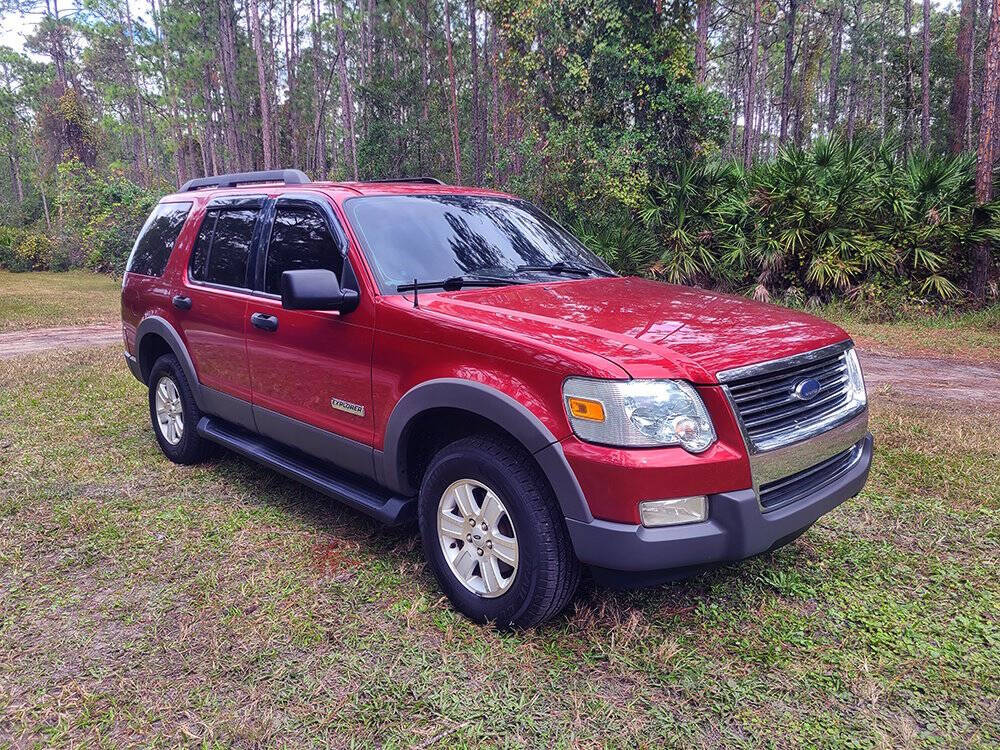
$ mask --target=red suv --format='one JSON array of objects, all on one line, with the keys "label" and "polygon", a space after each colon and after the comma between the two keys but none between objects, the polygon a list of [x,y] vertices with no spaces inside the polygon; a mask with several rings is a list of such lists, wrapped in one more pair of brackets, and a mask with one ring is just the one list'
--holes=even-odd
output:
[{"label": "red suv", "polygon": [[123,281],[122,310],[127,364],[148,390],[153,432],[167,458],[178,463],[196,463],[216,444],[254,459],[389,525],[418,521],[427,561],[456,608],[476,621],[529,627],[555,615],[572,599],[584,568],[608,585],[641,586],[767,551],[787,543],[864,486],[872,456],[864,382],[853,344],[843,330],[815,317],[714,292],[619,276],[535,206],[510,195],[419,179],[358,183],[311,182],[296,169],[199,178],[159,202],[136,241]]}]

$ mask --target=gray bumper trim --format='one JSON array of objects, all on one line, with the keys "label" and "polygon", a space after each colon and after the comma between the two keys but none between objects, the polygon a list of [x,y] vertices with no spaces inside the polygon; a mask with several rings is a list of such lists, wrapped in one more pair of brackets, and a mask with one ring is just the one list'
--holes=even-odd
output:
[{"label": "gray bumper trim", "polygon": [[750,489],[709,496],[709,519],[705,522],[673,527],[653,528],[595,520],[590,523],[566,519],[576,555],[586,564],[617,571],[655,571],[739,560],[764,552],[780,541],[808,527],[820,517],[859,492],[866,482],[873,454],[873,437],[869,434],[863,438],[862,457],[845,475],[795,503],[767,513],[762,513],[754,490]]}]

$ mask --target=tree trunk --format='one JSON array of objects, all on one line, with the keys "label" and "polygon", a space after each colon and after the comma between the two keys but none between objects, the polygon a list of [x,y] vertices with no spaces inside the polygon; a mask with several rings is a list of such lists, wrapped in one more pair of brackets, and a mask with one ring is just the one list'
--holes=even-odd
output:
[{"label": "tree trunk", "polygon": [[832,133],[835,127],[837,119],[837,105],[839,86],[840,64],[843,29],[843,5],[838,2],[833,28],[833,34],[831,48],[830,77],[829,85],[828,104],[827,132]]},{"label": "tree trunk", "polygon": [[[887,116],[886,79],[886,71],[888,64],[886,50],[884,47],[879,55],[880,63],[880,89],[879,93],[880,101],[880,108],[881,138],[884,140],[888,131]],[[887,31],[886,21],[890,11],[890,0],[885,0],[882,13],[881,22],[881,36],[886,39]]]},{"label": "tree trunk", "polygon": [[797,0],[789,0],[789,7],[786,17],[786,23],[782,95],[780,105],[780,117],[779,144],[785,144],[788,135],[789,110],[792,93],[792,78],[794,62],[794,41],[797,5]]},{"label": "tree trunk", "polygon": [[354,116],[354,103],[350,83],[347,75],[346,58],[346,45],[344,27],[346,20],[343,0],[337,0],[335,10],[338,16],[337,21],[338,70],[341,92],[342,113],[347,134],[347,152],[346,157],[352,169],[353,179],[358,181],[358,165],[356,147]]},{"label": "tree trunk", "polygon": [[418,173],[422,175],[426,172],[424,164],[426,141],[429,130],[430,78],[431,73],[430,68],[429,42],[430,34],[430,5],[429,0],[424,0],[421,22],[421,109],[419,128],[418,151]]},{"label": "tree trunk", "polygon": [[976,11],[976,0],[962,0],[957,43],[958,68],[954,80],[949,109],[950,118],[949,149],[952,154],[958,154],[964,149],[969,111],[969,100],[975,33]]},{"label": "tree trunk", "polygon": [[[997,97],[1000,92],[1000,0],[993,0],[985,60],[982,110],[980,118],[980,131],[977,155],[976,186],[976,196],[978,204],[984,204],[992,200],[992,181],[994,161],[996,153]],[[974,247],[972,254],[972,272],[969,285],[971,293],[980,302],[985,301],[990,259],[990,246],[987,241]]]},{"label": "tree trunk", "polygon": [[854,11],[850,35],[851,47],[850,73],[848,95],[848,114],[846,130],[846,139],[851,142],[854,137],[856,117],[858,106],[857,100],[858,92],[859,43],[859,26],[861,21],[862,7],[861,0],[855,0]]},{"label": "tree trunk", "polygon": [[903,0],[904,15],[904,57],[905,61],[904,84],[904,105],[902,135],[902,147],[904,156],[908,156],[911,151],[913,121],[913,93],[912,70],[912,45],[911,38],[912,16],[912,0]]},{"label": "tree trunk", "polygon": [[479,186],[483,185],[484,175],[484,163],[485,159],[482,139],[480,135],[481,120],[480,103],[479,69],[478,38],[475,0],[469,0],[469,32],[471,59],[471,70],[472,100],[471,104],[474,163],[474,185]]},{"label": "tree trunk", "polygon": [[318,174],[318,179],[323,180],[328,177],[328,165],[326,147],[326,139],[323,116],[325,92],[321,70],[322,52],[322,31],[320,25],[320,0],[309,0],[312,25],[313,87],[313,101],[314,113],[312,153],[312,167]]},{"label": "tree trunk", "polygon": [[214,88],[211,71],[213,65],[206,60],[203,70],[202,87],[204,125],[204,135],[207,145],[211,174],[221,174],[226,170],[220,160],[216,144],[217,136],[214,121],[214,98],[213,94]]},{"label": "tree trunk", "polygon": [[453,155],[456,184],[462,185],[458,114],[457,91],[457,85],[452,46],[452,35],[450,6],[451,0],[444,0],[446,44],[450,86],[450,100]]},{"label": "tree trunk", "polygon": [[164,4],[161,0],[159,11],[157,9],[155,0],[150,0],[151,15],[153,19],[155,36],[159,41],[159,64],[163,86],[167,94],[170,108],[170,115],[169,120],[174,134],[175,156],[178,184],[183,184],[188,176],[186,161],[182,152],[183,136],[179,120],[176,91],[167,74],[167,63],[169,42],[167,36],[166,28],[162,28],[159,20],[165,9]]},{"label": "tree trunk", "polygon": [[930,0],[923,0],[923,22],[922,37],[923,53],[921,83],[922,89],[921,138],[922,150],[927,151],[930,145],[930,12]]},{"label": "tree trunk", "polygon": [[246,170],[247,162],[241,148],[240,122],[242,109],[241,100],[237,79],[236,34],[232,0],[218,0],[219,18],[220,53],[223,71],[222,88],[224,95],[224,107],[226,122],[225,131],[229,161],[237,170]]},{"label": "tree trunk", "polygon": [[274,168],[274,151],[273,138],[274,130],[271,116],[270,85],[267,66],[264,55],[264,47],[260,25],[260,12],[258,0],[249,0],[249,11],[252,43],[256,60],[257,73],[259,88],[259,100],[261,115],[261,126],[263,161],[263,167],[267,170]]},{"label": "tree trunk", "polygon": [[757,92],[756,88],[759,53],[758,49],[761,20],[761,10],[762,0],[754,0],[747,84],[743,115],[743,162],[745,167],[749,168],[752,162],[754,140],[753,125],[754,108],[756,103]]},{"label": "tree trunk", "polygon": [[711,0],[698,0],[696,22],[696,36],[695,57],[696,81],[699,85],[705,83],[707,72],[707,42],[711,11]]}]

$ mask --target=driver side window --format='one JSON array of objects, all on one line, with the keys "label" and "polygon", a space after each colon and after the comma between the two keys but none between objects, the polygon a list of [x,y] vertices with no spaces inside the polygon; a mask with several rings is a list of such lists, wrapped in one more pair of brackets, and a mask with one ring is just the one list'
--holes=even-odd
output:
[{"label": "driver side window", "polygon": [[333,271],[339,279],[343,268],[343,257],[341,249],[327,227],[326,221],[316,210],[302,206],[279,206],[276,212],[265,264],[264,291],[270,294],[281,294],[281,275],[284,271],[314,269],[325,269]]}]

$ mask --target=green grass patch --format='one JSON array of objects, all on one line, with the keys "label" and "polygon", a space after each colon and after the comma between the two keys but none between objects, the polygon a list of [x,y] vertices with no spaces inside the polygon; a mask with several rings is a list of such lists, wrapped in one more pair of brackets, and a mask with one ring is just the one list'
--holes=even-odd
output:
[{"label": "green grass patch", "polygon": [[995,747],[1000,740],[1000,559],[1000,429],[995,413],[969,413],[956,431],[953,413],[884,400],[873,404],[878,454],[868,488],[784,550],[679,583],[625,594],[586,587],[572,611],[543,628],[511,634],[471,625],[441,598],[412,531],[389,531],[297,484],[227,453],[197,467],[176,467],[161,457],[149,426],[144,391],[123,368],[117,347],[0,362],[0,519],[0,745],[41,746],[514,747]]},{"label": "green grass patch", "polygon": [[12,273],[0,270],[0,331],[41,327],[103,323],[116,323],[120,318],[121,280],[85,271]]},{"label": "green grass patch", "polygon": [[863,349],[907,354],[961,358],[979,362],[1000,363],[1000,304],[980,310],[963,312],[947,311],[906,312],[898,319],[887,321],[870,318],[863,304],[855,305],[839,303],[824,306],[811,312],[835,322],[849,332]]}]

